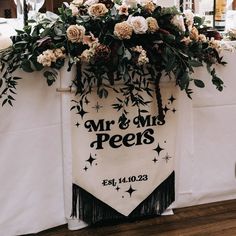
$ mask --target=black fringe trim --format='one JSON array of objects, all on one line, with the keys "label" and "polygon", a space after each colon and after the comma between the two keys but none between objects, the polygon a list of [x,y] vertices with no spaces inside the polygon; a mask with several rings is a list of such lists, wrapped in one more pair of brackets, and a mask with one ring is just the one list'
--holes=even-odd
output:
[{"label": "black fringe trim", "polygon": [[73,185],[72,213],[71,217],[79,218],[89,224],[112,222],[117,222],[130,221],[159,215],[163,213],[166,209],[175,199],[175,175],[174,170],[171,175],[165,180],[136,208],[127,217],[118,212],[83,189],[78,186],[74,184]]}]

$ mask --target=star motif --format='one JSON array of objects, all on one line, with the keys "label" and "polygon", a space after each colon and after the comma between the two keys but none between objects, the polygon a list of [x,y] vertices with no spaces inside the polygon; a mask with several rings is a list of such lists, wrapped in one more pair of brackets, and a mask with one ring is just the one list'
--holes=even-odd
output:
[{"label": "star motif", "polygon": [[164,151],[164,149],[160,147],[159,142],[158,145],[155,149],[152,150],[154,150],[158,153],[158,157],[160,153],[163,149]]},{"label": "star motif", "polygon": [[87,166],[86,166],[83,168],[86,172],[88,170]]},{"label": "star motif", "polygon": [[116,190],[119,191],[120,189],[119,185],[118,187],[117,185]]},{"label": "star motif", "polygon": [[94,108],[97,112],[104,106],[99,105],[97,101],[97,104],[93,107],[91,108]]},{"label": "star motif", "polygon": [[78,113],[81,117],[83,120],[83,116],[87,113],[89,112],[85,112],[82,108],[81,111],[78,112]]},{"label": "star motif", "polygon": [[168,100],[172,103],[171,104],[176,100],[173,96],[172,94],[171,96]]},{"label": "star motif", "polygon": [[166,114],[168,110],[170,110],[166,105],[163,109],[163,110]]},{"label": "star motif", "polygon": [[159,160],[156,159],[156,156],[152,161],[155,163]]},{"label": "star motif", "polygon": [[77,127],[78,128],[80,124],[78,122],[75,124]]},{"label": "star motif", "polygon": [[166,162],[167,164],[168,162],[172,157],[167,154],[169,153],[166,153],[166,156],[161,159],[164,159]]},{"label": "star motif", "polygon": [[126,191],[124,192],[128,192],[130,195],[131,198],[133,192],[137,190],[133,189],[131,185],[130,184],[130,188]]},{"label": "star motif", "polygon": [[175,113],[176,111],[175,107],[173,110],[172,108],[172,112]]},{"label": "star motif", "polygon": [[90,155],[89,159],[85,160],[90,163],[90,166],[92,166],[93,161],[97,160],[95,159],[97,158],[93,158],[91,154]]}]

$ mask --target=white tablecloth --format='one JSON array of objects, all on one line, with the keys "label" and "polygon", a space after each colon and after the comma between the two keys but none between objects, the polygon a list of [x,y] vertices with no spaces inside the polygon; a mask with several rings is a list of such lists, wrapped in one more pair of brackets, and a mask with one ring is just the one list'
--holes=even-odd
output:
[{"label": "white tablecloth", "polygon": [[27,233],[33,233],[65,223],[63,183],[62,147],[61,128],[61,117],[60,94],[56,93],[54,88],[47,87],[45,79],[40,73],[35,73],[31,74],[23,74],[24,78],[19,85],[17,98],[13,108],[5,106],[0,109],[0,184],[1,188],[0,193],[0,235],[21,235]]},{"label": "white tablecloth", "polygon": [[[65,223],[70,214],[71,188],[71,149],[69,137],[69,125],[70,107],[64,105],[70,103],[69,94],[58,94],[55,87],[66,86],[72,75],[62,69],[57,82],[53,87],[48,87],[44,78],[40,73],[27,74],[23,73],[24,80],[20,81],[17,98],[13,108],[6,106],[0,109],[0,184],[1,188],[0,195],[0,235],[20,235],[28,233],[33,233]],[[235,67],[236,53],[225,53],[225,59],[229,64],[225,67],[218,67],[219,75],[224,79],[226,86],[222,93],[218,92],[211,86],[209,75],[199,68],[194,77],[209,79],[205,89],[194,89],[193,100],[189,100],[183,92],[181,96],[182,102],[179,113],[182,120],[178,127],[178,144],[176,167],[176,201],[173,206],[180,207],[236,198],[235,186],[236,182],[235,177],[236,127],[234,123],[236,119],[236,90]],[[74,227],[84,227],[81,222]]]}]

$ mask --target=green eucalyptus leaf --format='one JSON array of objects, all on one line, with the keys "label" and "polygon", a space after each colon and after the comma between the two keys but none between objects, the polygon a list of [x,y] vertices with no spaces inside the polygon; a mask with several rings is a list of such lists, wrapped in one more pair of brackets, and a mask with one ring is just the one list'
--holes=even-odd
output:
[{"label": "green eucalyptus leaf", "polygon": [[50,86],[55,82],[57,77],[56,78],[56,74],[50,71],[45,71],[43,75],[45,75],[43,76],[47,79],[47,83],[49,87]]},{"label": "green eucalyptus leaf", "polygon": [[183,90],[187,88],[189,84],[190,79],[188,74],[189,73],[185,72],[180,76],[179,76],[178,80],[178,84],[179,84],[181,90]]},{"label": "green eucalyptus leaf", "polygon": [[122,45],[118,48],[117,53],[119,56],[123,56],[125,49],[123,45]]},{"label": "green eucalyptus leaf", "polygon": [[7,100],[9,105],[13,106],[12,101],[11,100]]},{"label": "green eucalyptus leaf", "polygon": [[58,36],[61,36],[62,35],[62,31],[59,27],[55,27],[54,29],[54,33]]},{"label": "green eucalyptus leaf", "polygon": [[26,72],[33,72],[34,71],[31,66],[31,62],[28,60],[23,60],[21,64],[21,68]]},{"label": "green eucalyptus leaf", "polygon": [[7,102],[9,100],[5,99],[4,99],[2,103],[2,106],[4,106]]},{"label": "green eucalyptus leaf", "polygon": [[44,30],[40,35],[41,37],[45,37],[51,34],[51,28],[45,28]]},{"label": "green eucalyptus leaf", "polygon": [[192,60],[188,61],[191,66],[195,67],[199,67],[203,66],[202,62],[195,60]]},{"label": "green eucalyptus leaf", "polygon": [[16,31],[18,35],[20,35],[26,33],[22,30],[15,29],[15,31]]},{"label": "green eucalyptus leaf", "polygon": [[131,55],[130,51],[127,49],[124,50],[123,59],[127,58],[125,59],[130,60],[132,56]]},{"label": "green eucalyptus leaf", "polygon": [[195,86],[199,87],[200,88],[204,88],[205,86],[204,82],[202,80],[194,79],[194,82]]},{"label": "green eucalyptus leaf", "polygon": [[14,76],[13,79],[15,80],[19,80],[23,78],[15,76]]},{"label": "green eucalyptus leaf", "polygon": [[176,66],[176,57],[173,55],[171,58],[170,56],[167,65],[166,63],[166,67],[165,71],[168,72],[173,71]]}]

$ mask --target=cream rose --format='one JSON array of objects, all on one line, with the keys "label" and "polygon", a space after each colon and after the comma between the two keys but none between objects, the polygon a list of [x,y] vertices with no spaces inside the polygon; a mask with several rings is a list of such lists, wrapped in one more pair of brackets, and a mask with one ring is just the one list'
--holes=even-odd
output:
[{"label": "cream rose", "polygon": [[147,53],[143,48],[141,45],[137,45],[136,47],[131,48],[131,52],[132,51],[139,53],[138,60],[137,59],[137,64],[140,66],[147,64],[149,62],[149,58],[147,57]]},{"label": "cream rose", "polygon": [[80,57],[81,61],[86,62],[88,62],[89,63],[94,56],[95,52],[95,50],[90,48],[91,49],[85,49],[82,53]]},{"label": "cream rose", "polygon": [[68,40],[74,43],[77,42],[82,42],[85,32],[85,28],[83,26],[79,25],[70,25],[67,30],[66,32],[67,34]]},{"label": "cream rose", "polygon": [[149,1],[150,2],[146,2],[148,3],[144,5],[144,8],[147,12],[151,13],[155,10],[156,6],[153,2]]},{"label": "cream rose", "polygon": [[199,35],[198,31],[196,27],[192,27],[192,29],[190,33],[190,39],[197,41],[198,41],[199,37]]},{"label": "cream rose", "polygon": [[148,31],[152,33],[155,33],[159,28],[159,26],[156,19],[152,17],[148,17],[146,20],[148,25]]},{"label": "cream rose", "polygon": [[91,5],[88,9],[88,14],[93,17],[100,17],[105,15],[108,11],[108,10],[105,5],[106,4],[100,3],[95,4]]},{"label": "cream rose", "polygon": [[145,18],[141,16],[131,16],[128,18],[128,22],[132,27],[133,29],[136,34],[145,34],[148,29],[148,24]]},{"label": "cream rose", "polygon": [[117,23],[114,28],[114,35],[118,37],[118,38],[122,40],[123,39],[130,39],[132,35],[132,30],[133,32],[132,28],[128,22],[124,21],[120,23]]},{"label": "cream rose", "polygon": [[56,58],[57,59],[53,51],[53,50],[52,50],[49,49],[45,51],[37,57],[37,62],[43,65],[43,66],[47,66],[50,67],[52,62],[56,62]]},{"label": "cream rose", "polygon": [[130,8],[136,8],[137,6],[137,1],[135,0],[124,0],[123,3],[124,4],[128,6]]}]

